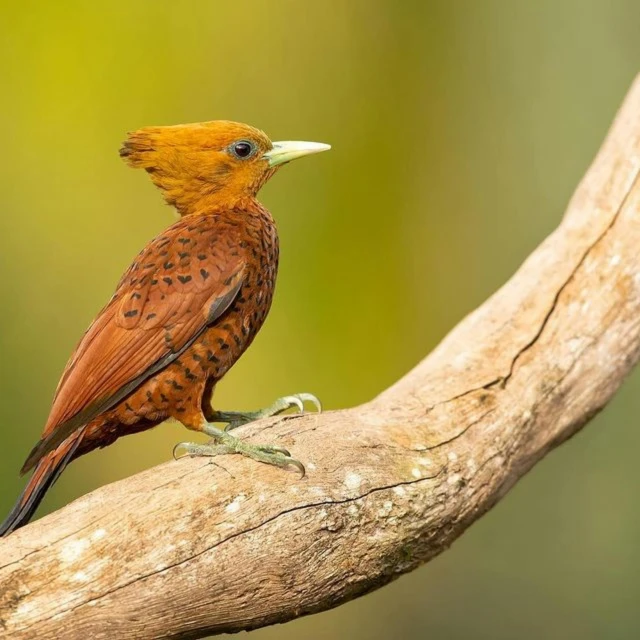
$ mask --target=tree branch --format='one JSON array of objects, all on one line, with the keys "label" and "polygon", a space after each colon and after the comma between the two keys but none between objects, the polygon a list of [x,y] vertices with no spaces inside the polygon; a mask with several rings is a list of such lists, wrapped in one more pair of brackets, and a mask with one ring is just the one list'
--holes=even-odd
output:
[{"label": "tree branch", "polygon": [[637,79],[605,143],[572,200],[559,228],[529,257],[515,276],[482,306],[470,315],[415,369],[369,404],[346,410],[263,422],[244,428],[247,437],[288,447],[309,466],[306,479],[232,455],[219,460],[189,459],[171,462],[102,488],[0,541],[0,636],[17,639],[115,638],[196,638],[211,633],[249,629],[328,609],[379,587],[437,555],[493,505],[546,453],[574,434],[609,401],[640,356],[640,83]]}]

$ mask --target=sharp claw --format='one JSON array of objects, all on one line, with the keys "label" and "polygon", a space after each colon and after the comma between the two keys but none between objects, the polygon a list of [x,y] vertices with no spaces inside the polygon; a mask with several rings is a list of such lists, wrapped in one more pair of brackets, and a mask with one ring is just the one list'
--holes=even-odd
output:
[{"label": "sharp claw", "polygon": [[189,455],[188,451],[181,455],[176,455],[176,453],[180,447],[184,447],[186,448],[191,443],[185,442],[178,442],[174,447],[172,451],[172,455],[174,459],[174,460],[178,460]]},{"label": "sharp claw", "polygon": [[304,465],[299,461],[289,456],[287,462],[288,464],[296,467],[299,471],[301,475],[301,479],[304,478],[306,474],[306,470]]},{"label": "sharp claw", "polygon": [[261,450],[268,454],[280,454],[286,457],[291,457],[290,452],[286,449],[282,447],[274,445],[258,445]]},{"label": "sharp claw", "polygon": [[314,405],[318,412],[322,412],[322,406],[321,402],[315,395],[308,393],[301,393],[295,395],[303,402],[308,402]]},{"label": "sharp claw", "polygon": [[298,412],[302,413],[304,411],[304,407],[303,402],[300,397],[296,395],[286,396],[283,400],[288,404],[288,408],[297,407]]}]

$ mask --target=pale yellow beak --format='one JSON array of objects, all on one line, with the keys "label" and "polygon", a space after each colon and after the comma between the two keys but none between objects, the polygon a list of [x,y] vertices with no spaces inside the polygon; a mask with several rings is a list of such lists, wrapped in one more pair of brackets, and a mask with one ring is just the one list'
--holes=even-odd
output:
[{"label": "pale yellow beak", "polygon": [[272,167],[283,164],[304,156],[322,152],[331,149],[330,145],[316,142],[298,141],[279,141],[273,143],[273,148],[262,156],[268,161],[270,167]]}]

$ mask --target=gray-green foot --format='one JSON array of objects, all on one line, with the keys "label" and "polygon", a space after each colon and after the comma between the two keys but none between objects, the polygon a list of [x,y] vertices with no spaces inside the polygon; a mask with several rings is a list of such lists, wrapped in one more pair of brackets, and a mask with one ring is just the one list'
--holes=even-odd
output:
[{"label": "gray-green foot", "polygon": [[305,467],[301,462],[291,457],[289,451],[281,447],[270,445],[258,445],[247,443],[230,434],[225,430],[220,429],[208,423],[203,431],[213,438],[209,443],[203,444],[188,442],[181,442],[175,446],[173,452],[174,458],[181,457],[176,455],[177,450],[181,448],[191,457],[206,456],[210,457],[227,454],[236,453],[264,463],[284,468],[294,465],[300,472],[303,478],[305,474]]},{"label": "gray-green foot", "polygon": [[226,423],[225,430],[231,430],[248,423],[259,419],[278,415],[292,408],[296,408],[301,414],[304,410],[304,403],[307,402],[313,404],[319,413],[323,409],[320,401],[315,395],[308,393],[300,393],[279,398],[270,406],[260,410],[249,412],[239,412],[231,411],[227,412],[219,411],[214,411],[208,418],[212,422]]}]

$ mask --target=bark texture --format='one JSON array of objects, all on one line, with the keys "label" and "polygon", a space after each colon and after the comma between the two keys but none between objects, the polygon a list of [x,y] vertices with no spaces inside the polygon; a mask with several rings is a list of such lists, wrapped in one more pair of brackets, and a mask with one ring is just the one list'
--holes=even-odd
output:
[{"label": "bark texture", "polygon": [[284,445],[308,465],[306,479],[232,455],[213,463],[203,458],[173,461],[98,490],[0,541],[0,637],[15,640],[197,638],[208,634],[249,629],[327,609],[379,587],[435,556],[492,506],[546,453],[574,434],[609,401],[640,356],[640,83],[637,79],[598,156],[576,192],[558,229],[530,256],[511,280],[458,326],[420,365],[374,400],[352,409],[258,423],[243,430],[253,440]]}]

